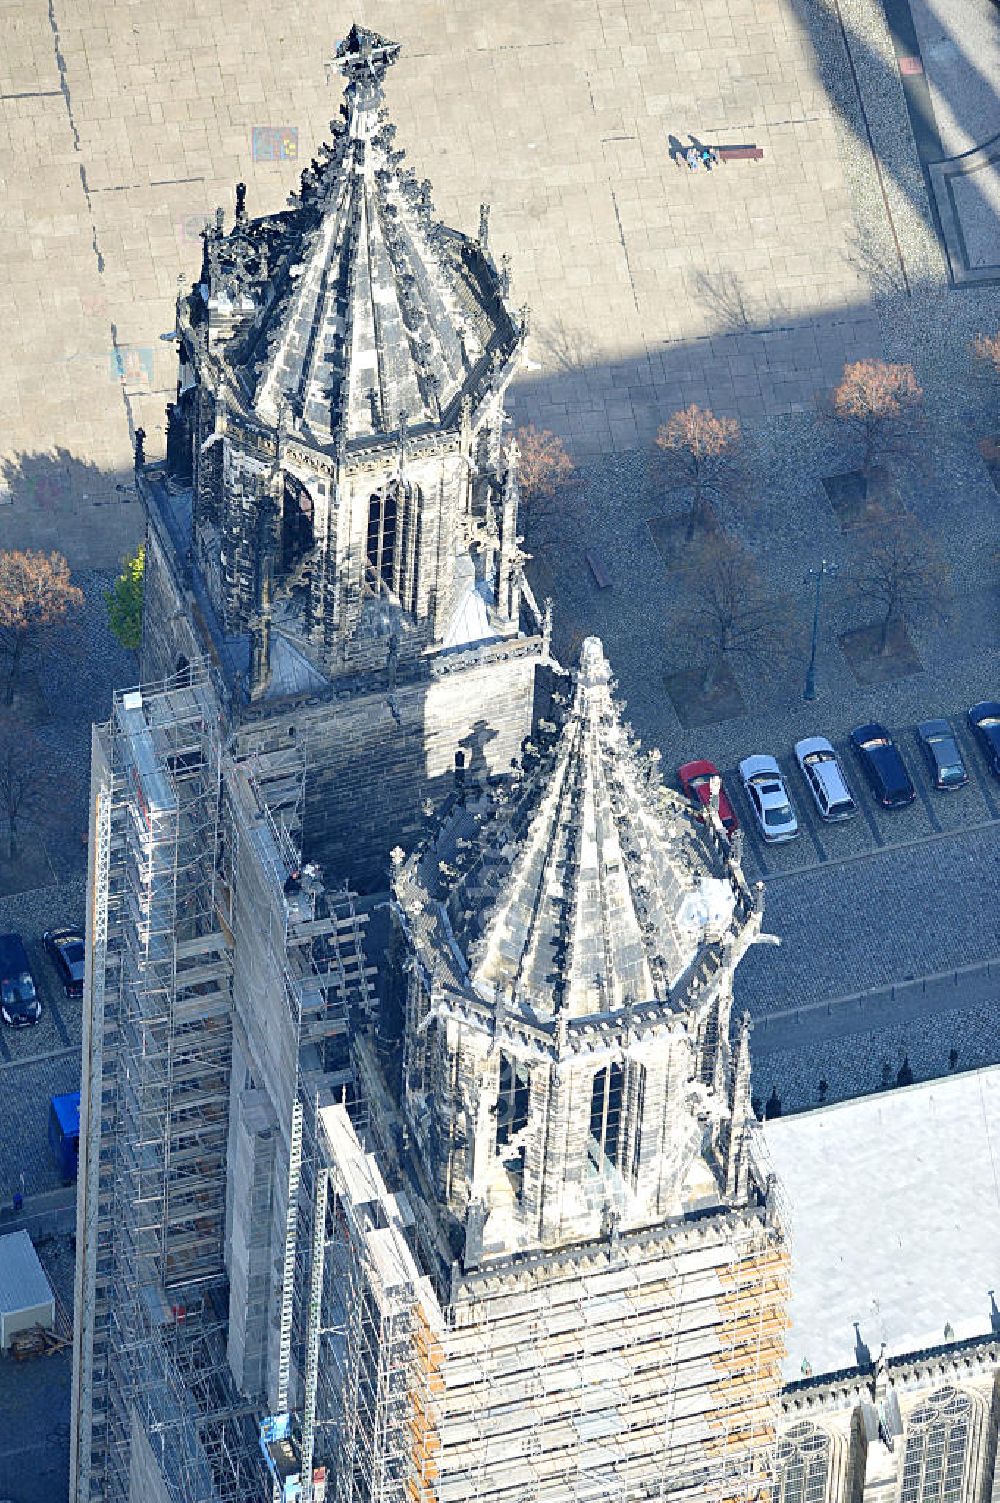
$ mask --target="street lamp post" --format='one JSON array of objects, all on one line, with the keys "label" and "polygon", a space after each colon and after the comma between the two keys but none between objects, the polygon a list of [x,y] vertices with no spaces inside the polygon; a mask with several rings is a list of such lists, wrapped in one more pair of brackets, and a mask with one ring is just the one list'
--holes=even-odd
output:
[{"label": "street lamp post", "polygon": [[816,661],[818,642],[821,592],[822,582],[825,577],[836,576],[839,567],[834,563],[823,559],[818,569],[811,569],[807,571],[806,579],[815,578],[815,600],[810,657],[805,681],[804,700],[809,701],[816,699]]}]

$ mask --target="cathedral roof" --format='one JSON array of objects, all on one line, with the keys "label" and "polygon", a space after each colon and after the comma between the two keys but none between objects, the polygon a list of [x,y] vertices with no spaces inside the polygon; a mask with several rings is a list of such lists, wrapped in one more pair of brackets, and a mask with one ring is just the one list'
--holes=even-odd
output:
[{"label": "cathedral roof", "polygon": [[258,416],[271,425],[281,418],[322,444],[335,436],[349,443],[438,422],[457,414],[459,398],[506,362],[518,345],[520,331],[504,301],[507,274],[498,272],[487,250],[485,215],[477,242],[444,227],[434,218],[428,181],[419,184],[394,143],[395,131],[383,108],[383,79],[401,48],[375,33],[355,26],[336,51],[346,81],[344,120],[332,122],[333,140],[305,171],[276,243],[268,246],[268,262],[280,261],[265,302],[242,333],[234,353],[241,385]]},{"label": "cathedral roof", "polygon": [[997,1173],[997,1122],[1000,1118],[1000,1068],[994,1067],[939,1078],[764,1122],[759,1130],[787,1204],[794,1243],[785,1380],[799,1380],[808,1367],[816,1377],[867,1364],[878,1357],[884,1342],[888,1358],[1000,1331],[1000,1317],[992,1293],[1000,1287],[1000,1184]]},{"label": "cathedral roof", "polygon": [[571,1018],[591,1016],[646,1002],[665,1001],[708,942],[721,939],[733,921],[736,887],[722,858],[687,803],[661,785],[654,758],[642,756],[613,698],[610,669],[598,638],[585,641],[573,694],[548,752],[529,756],[513,787],[449,822],[435,843],[396,872],[396,897],[428,965],[489,1003],[497,998],[542,1022],[559,1011]]}]

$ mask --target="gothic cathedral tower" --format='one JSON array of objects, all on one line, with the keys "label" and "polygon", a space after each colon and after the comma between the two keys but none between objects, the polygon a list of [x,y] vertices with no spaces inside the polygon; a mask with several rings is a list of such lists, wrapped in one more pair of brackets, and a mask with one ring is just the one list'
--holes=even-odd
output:
[{"label": "gothic cathedral tower", "polygon": [[[206,230],[201,277],[177,305],[178,393],[169,410],[167,473],[146,468],[144,488],[152,517],[143,676],[151,680],[206,652],[219,661],[230,686],[234,720],[270,724],[295,701],[294,734],[309,743],[312,854],[374,880],[392,841],[382,827],[404,835],[425,798],[445,790],[456,767],[474,776],[508,770],[530,728],[537,666],[547,659],[547,627],[523,579],[517,527],[517,449],[505,432],[504,396],[522,358],[528,317],[509,303],[509,268],[490,253],[486,205],[475,240],[443,226],[434,216],[429,185],[407,168],[383,106],[383,81],[399,45],[355,26],[336,51],[346,85],[342,114],[284,212],[248,220],[243,185],[237,187],[235,225]],[[372,860],[358,863],[330,810],[354,797],[350,774],[360,763],[381,782],[378,817],[350,821],[355,844],[368,841]]]}]

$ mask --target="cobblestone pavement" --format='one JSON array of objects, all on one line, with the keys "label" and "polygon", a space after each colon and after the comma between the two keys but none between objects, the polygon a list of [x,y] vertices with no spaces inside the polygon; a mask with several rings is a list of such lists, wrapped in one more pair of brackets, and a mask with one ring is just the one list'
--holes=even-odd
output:
[{"label": "cobblestone pavement", "polygon": [[71,1352],[67,1350],[19,1364],[0,1354],[0,1409],[4,1415],[0,1431],[0,1496],[14,1503],[54,1503],[69,1496],[69,1446],[71,1383]]},{"label": "cobblestone pavement", "polygon": [[[997,1007],[1000,1002],[1000,984],[994,976],[987,996],[976,1004],[926,1013],[827,1040],[815,1040],[803,1027],[803,1041],[776,1051],[754,1048],[754,1098],[759,1114],[774,1091],[785,1114],[897,1086],[898,1072],[908,1066],[915,1081],[949,1074],[953,1050],[958,1071],[997,1064],[995,1041]],[[826,1081],[827,1091],[821,1096],[819,1082]]]}]

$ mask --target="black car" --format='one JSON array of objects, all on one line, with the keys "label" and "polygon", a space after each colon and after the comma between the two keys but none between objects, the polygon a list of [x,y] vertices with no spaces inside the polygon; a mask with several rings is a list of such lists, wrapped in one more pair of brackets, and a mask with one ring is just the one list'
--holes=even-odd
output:
[{"label": "black car", "polygon": [[45,947],[55,963],[67,997],[80,998],[83,992],[85,961],[85,942],[82,934],[76,928],[64,928],[47,932],[42,936]]},{"label": "black car", "polygon": [[1000,778],[1000,703],[987,701],[972,706],[967,713],[968,723],[980,745],[989,766],[994,775]]},{"label": "black car", "polygon": [[936,789],[946,789],[962,786],[968,782],[968,776],[960,750],[949,722],[943,719],[933,719],[918,724],[916,728]]},{"label": "black car", "polygon": [[20,936],[15,933],[0,934],[0,1016],[7,1025],[16,1028],[30,1026],[38,1022],[42,1013],[26,952]]},{"label": "black car", "polygon": [[888,731],[881,723],[873,722],[855,728],[850,734],[850,741],[860,760],[869,782],[880,803],[887,808],[903,807],[915,799],[915,790],[899,752]]}]

